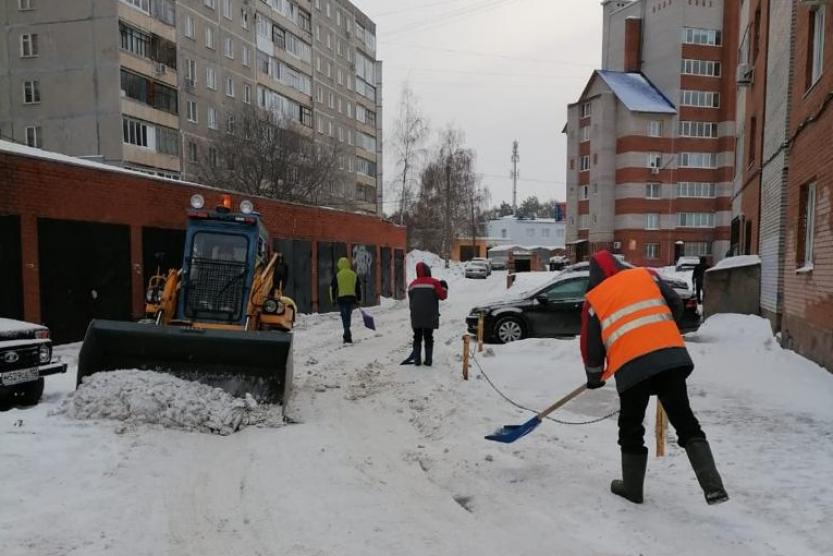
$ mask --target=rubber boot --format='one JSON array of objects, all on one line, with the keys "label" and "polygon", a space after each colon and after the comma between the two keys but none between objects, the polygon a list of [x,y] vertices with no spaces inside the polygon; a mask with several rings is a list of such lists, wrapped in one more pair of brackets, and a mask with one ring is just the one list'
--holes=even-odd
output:
[{"label": "rubber boot", "polygon": [[419,366],[422,364],[422,354],[421,356],[422,348],[422,338],[416,338],[415,336],[413,344],[413,353],[414,365]]},{"label": "rubber boot", "polygon": [[613,480],[611,483],[611,492],[637,504],[643,503],[643,487],[647,464],[648,454],[640,454],[622,453],[622,480]]},{"label": "rubber boot", "polygon": [[346,329],[343,335],[343,340],[345,344],[352,344],[352,337],[350,329]]},{"label": "rubber boot", "polygon": [[425,357],[424,364],[427,366],[432,366],[433,346],[433,340],[430,341],[426,340],[425,345]]},{"label": "rubber boot", "polygon": [[709,505],[719,504],[726,501],[730,498],[724,488],[721,477],[717,470],[710,448],[708,441],[705,439],[696,438],[688,441],[685,449],[698,481],[704,493],[705,499]]},{"label": "rubber boot", "polygon": [[412,351],[405,360],[404,359],[400,365],[411,365],[415,364],[415,360],[416,356],[415,351],[412,350]]}]

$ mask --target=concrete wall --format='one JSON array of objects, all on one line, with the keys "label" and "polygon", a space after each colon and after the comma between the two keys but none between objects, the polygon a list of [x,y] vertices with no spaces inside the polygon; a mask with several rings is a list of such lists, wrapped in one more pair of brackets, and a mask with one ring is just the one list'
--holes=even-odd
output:
[{"label": "concrete wall", "polygon": [[704,284],[704,314],[706,318],[715,314],[722,313],[759,314],[760,280],[761,265],[711,270],[706,273]]}]

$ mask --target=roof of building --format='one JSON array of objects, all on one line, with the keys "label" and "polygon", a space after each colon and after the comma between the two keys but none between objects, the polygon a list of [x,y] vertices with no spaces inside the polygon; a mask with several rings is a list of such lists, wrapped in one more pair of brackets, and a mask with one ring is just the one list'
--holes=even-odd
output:
[{"label": "roof of building", "polygon": [[641,73],[633,73],[602,70],[596,70],[596,74],[603,79],[620,101],[631,111],[638,112],[661,113],[672,114],[676,113],[676,109],[669,99]]}]

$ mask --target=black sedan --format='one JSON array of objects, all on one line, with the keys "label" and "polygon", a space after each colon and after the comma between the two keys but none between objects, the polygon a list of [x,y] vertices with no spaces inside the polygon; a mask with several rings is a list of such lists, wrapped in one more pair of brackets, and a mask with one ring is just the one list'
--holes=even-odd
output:
[{"label": "black sedan", "polygon": [[[542,286],[524,293],[516,298],[474,308],[467,317],[466,321],[469,332],[476,333],[480,313],[485,314],[484,335],[486,341],[504,343],[532,337],[548,338],[553,337],[574,336],[580,333],[582,305],[590,274],[586,271],[562,272],[553,280]],[[677,323],[683,333],[699,329],[700,318],[698,313],[696,300],[687,289],[681,291],[673,282],[672,286],[683,299],[684,313]]]}]

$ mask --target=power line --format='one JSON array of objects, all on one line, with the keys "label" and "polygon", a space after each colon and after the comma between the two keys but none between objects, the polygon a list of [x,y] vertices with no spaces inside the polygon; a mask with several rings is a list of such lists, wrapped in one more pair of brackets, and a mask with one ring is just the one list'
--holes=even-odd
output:
[{"label": "power line", "polygon": [[428,68],[416,68],[402,65],[390,64],[385,63],[385,67],[388,68],[392,67],[415,72],[436,73],[448,73],[468,75],[474,75],[496,77],[526,77],[538,79],[544,79],[585,78],[588,76],[554,75],[550,75],[537,73],[510,73],[502,72],[480,71],[450,69]]},{"label": "power line", "polygon": [[484,57],[493,58],[501,58],[511,60],[525,61],[539,63],[549,63],[563,65],[571,65],[579,67],[596,68],[594,64],[571,62],[567,60],[550,59],[536,58],[524,56],[517,56],[501,54],[470,50],[457,49],[425,45],[406,44],[383,40],[383,45],[391,45],[404,48],[410,48],[422,50],[430,50]]},{"label": "power line", "polygon": [[492,10],[506,4],[519,1],[520,0],[483,0],[479,4],[459,8],[438,14],[430,18],[414,23],[396,28],[381,35],[385,36],[410,33],[419,30],[423,30],[445,25],[488,11]]},{"label": "power line", "polygon": [[444,0],[442,1],[436,2],[419,6],[414,6],[409,8],[405,8],[397,10],[393,10],[374,14],[374,18],[382,17],[386,16],[399,14],[423,9],[440,5],[446,5],[457,2],[466,1],[468,0]]},{"label": "power line", "polygon": [[[559,181],[555,180],[550,180],[535,178],[530,178],[518,177],[518,181],[524,181],[529,182],[549,184],[560,185],[566,185],[566,182]],[[512,175],[506,176],[508,175],[491,174],[479,172],[480,175],[486,177],[508,179],[506,180],[512,179]]]}]

